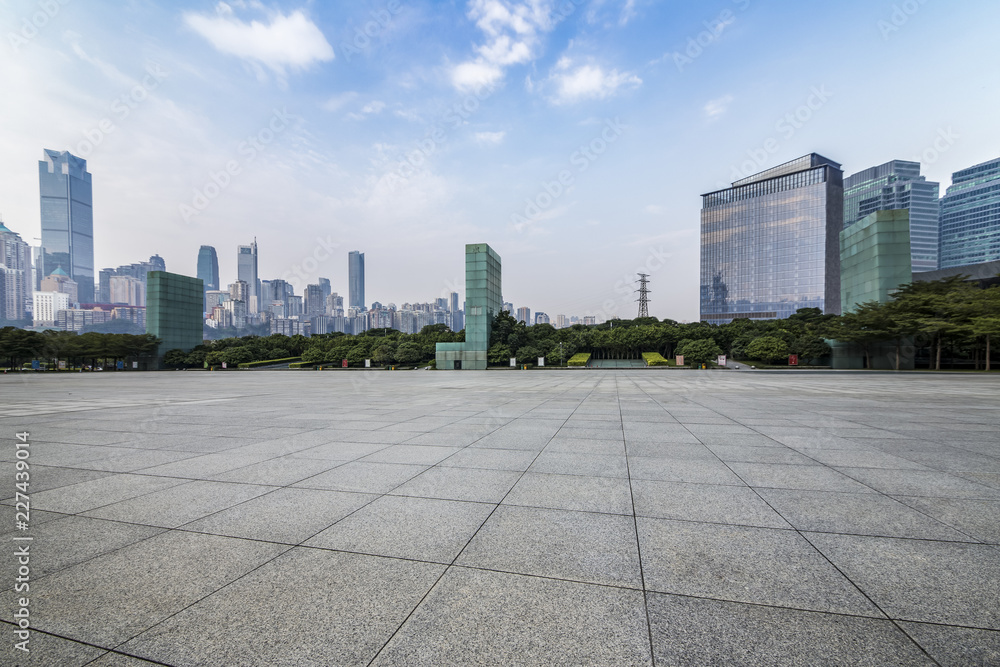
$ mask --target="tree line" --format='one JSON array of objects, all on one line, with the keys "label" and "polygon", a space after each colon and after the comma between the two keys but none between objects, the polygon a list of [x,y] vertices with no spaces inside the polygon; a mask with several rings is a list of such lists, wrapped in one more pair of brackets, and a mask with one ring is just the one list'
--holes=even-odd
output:
[{"label": "tree line", "polygon": [[70,366],[88,363],[93,366],[112,365],[119,361],[148,357],[155,354],[160,341],[152,334],[130,334],[89,332],[80,334],[70,331],[49,330],[38,332],[9,326],[0,329],[0,358],[7,363],[9,368],[19,368],[26,362],[37,359],[57,367],[59,361],[66,361]]}]

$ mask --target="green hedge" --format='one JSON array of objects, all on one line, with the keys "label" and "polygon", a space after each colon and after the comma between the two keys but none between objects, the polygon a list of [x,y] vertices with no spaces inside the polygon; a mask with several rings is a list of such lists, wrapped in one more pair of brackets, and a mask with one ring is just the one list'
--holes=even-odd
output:
[{"label": "green hedge", "polygon": [[304,362],[300,361],[298,362],[294,362],[289,364],[289,368],[294,369],[308,368],[314,366],[319,362]]},{"label": "green hedge", "polygon": [[646,352],[641,354],[648,367],[649,366],[675,366],[676,362],[673,360],[668,360],[658,353],[654,352]]},{"label": "green hedge", "polygon": [[577,353],[570,358],[567,363],[568,366],[586,366],[589,361],[592,355],[588,353]]},{"label": "green hedge", "polygon": [[280,359],[266,360],[242,363],[237,366],[242,369],[247,368],[251,368],[263,366],[281,364],[291,362],[297,362],[301,361],[301,357],[296,357]]}]

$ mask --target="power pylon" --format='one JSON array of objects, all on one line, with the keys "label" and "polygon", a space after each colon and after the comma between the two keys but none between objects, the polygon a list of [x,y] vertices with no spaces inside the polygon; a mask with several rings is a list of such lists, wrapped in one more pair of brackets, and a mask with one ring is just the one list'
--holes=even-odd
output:
[{"label": "power pylon", "polygon": [[637,300],[639,304],[638,316],[639,318],[648,317],[648,304],[649,300],[648,295],[650,291],[647,286],[649,281],[649,274],[639,273],[639,278],[636,282],[640,285],[638,291],[639,297]]}]

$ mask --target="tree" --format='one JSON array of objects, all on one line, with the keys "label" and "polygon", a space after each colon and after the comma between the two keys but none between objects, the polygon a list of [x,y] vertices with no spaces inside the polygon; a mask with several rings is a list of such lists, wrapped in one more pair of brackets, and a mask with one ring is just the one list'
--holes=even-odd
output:
[{"label": "tree", "polygon": [[516,356],[518,363],[523,364],[536,363],[541,354],[537,348],[532,346],[524,346],[517,350]]},{"label": "tree", "polygon": [[843,314],[840,318],[830,321],[827,327],[830,337],[838,341],[857,344],[862,348],[865,356],[867,368],[871,369],[871,349],[874,344],[891,339],[896,333],[890,307],[883,303],[874,300],[858,305],[854,311]]},{"label": "tree", "polygon": [[179,368],[185,366],[188,354],[184,350],[180,349],[173,349],[166,352],[164,356],[164,365]]},{"label": "tree", "polygon": [[752,359],[759,359],[767,363],[776,363],[788,357],[789,353],[788,345],[782,338],[775,336],[762,336],[754,339],[746,348],[746,354]]},{"label": "tree", "polygon": [[991,338],[1000,336],[1000,287],[993,287],[983,290],[975,296],[970,305],[975,309],[973,314],[970,318],[970,329],[974,336],[985,338],[985,371],[991,371]]},{"label": "tree", "polygon": [[422,353],[420,347],[416,344],[412,342],[403,342],[398,347],[396,351],[396,358],[399,363],[405,365],[416,364],[422,361]]},{"label": "tree", "polygon": [[723,353],[721,347],[711,339],[702,339],[690,341],[682,348],[678,347],[678,353],[684,356],[686,362],[692,365],[698,365],[712,363]]}]

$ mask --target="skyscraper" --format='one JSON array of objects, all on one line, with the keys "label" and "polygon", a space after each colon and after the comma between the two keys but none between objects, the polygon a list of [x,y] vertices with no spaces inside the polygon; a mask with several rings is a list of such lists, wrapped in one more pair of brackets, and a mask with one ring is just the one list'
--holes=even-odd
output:
[{"label": "skyscraper", "polygon": [[516,320],[530,324],[530,317],[531,313],[530,308],[526,307],[521,307],[517,309]]},{"label": "skyscraper", "polygon": [[913,272],[937,270],[938,260],[939,226],[939,183],[927,181],[920,173],[920,162],[895,160],[890,162],[858,172],[844,180],[844,226],[845,230],[876,211],[905,209],[909,211],[911,261]]},{"label": "skyscraper", "polygon": [[362,310],[366,310],[365,303],[365,272],[364,253],[357,251],[350,251],[349,256],[349,308],[358,308]]},{"label": "skyscraper", "polygon": [[215,291],[219,289],[219,275],[218,258],[216,250],[213,246],[202,245],[199,250],[197,265],[197,278],[202,280],[206,292],[211,291]]},{"label": "skyscraper", "polygon": [[87,169],[86,160],[65,152],[45,149],[43,153],[43,160],[39,161],[39,179],[41,206],[41,244],[44,249],[42,273],[45,277],[60,266],[78,283],[81,302],[93,302],[95,289],[92,190],[92,178]]},{"label": "skyscraper", "polygon": [[25,318],[26,305],[34,290],[31,281],[31,250],[29,244],[23,241],[20,235],[10,230],[0,220],[0,320],[21,320]]},{"label": "skyscraper", "polygon": [[323,298],[324,300],[332,294],[332,288],[331,281],[327,278],[322,277],[318,277],[317,282],[320,286],[323,292]]},{"label": "skyscraper", "polygon": [[[238,261],[237,265],[238,273],[237,280],[245,282],[247,286],[247,296],[246,301],[248,308],[248,312],[256,312],[260,309],[259,298],[260,294],[258,276],[258,259],[256,238],[250,245],[238,245]],[[251,304],[255,304],[256,309],[250,308]]]},{"label": "skyscraper", "polygon": [[838,163],[813,153],[733,183],[732,187],[703,195],[701,219],[701,319],[718,325],[736,318],[768,319],[789,317],[799,308],[819,308],[825,312],[840,314],[840,268],[839,233],[843,226],[844,193],[842,172]]},{"label": "skyscraper", "polygon": [[1000,259],[1000,157],[954,173],[951,185],[940,202],[940,269],[971,265]]}]

